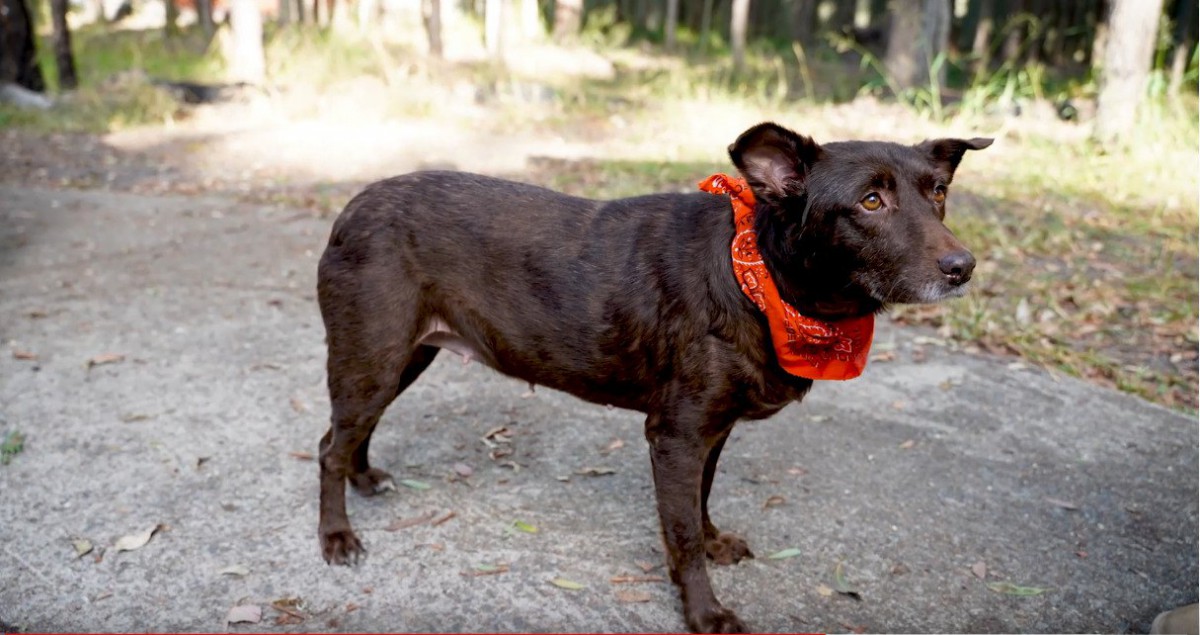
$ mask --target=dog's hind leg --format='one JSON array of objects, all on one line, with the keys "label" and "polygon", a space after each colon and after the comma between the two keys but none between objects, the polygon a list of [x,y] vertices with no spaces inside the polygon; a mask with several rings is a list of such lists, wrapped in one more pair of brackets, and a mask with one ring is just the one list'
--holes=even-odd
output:
[{"label": "dog's hind leg", "polygon": [[[368,452],[371,438],[378,418],[375,423],[352,455],[349,482],[361,496],[370,496],[389,489],[394,490],[395,485],[390,474],[382,470],[369,466]],[[410,360],[401,373],[394,395],[399,396],[432,362],[439,350],[437,347],[421,345],[414,350]]]},{"label": "dog's hind leg", "polygon": [[704,467],[701,494],[702,521],[706,554],[716,565],[729,565],[737,563],[743,559],[754,558],[745,540],[734,534],[721,532],[710,519],[708,508],[708,499],[720,454],[731,431],[732,426],[718,437],[709,452]]}]

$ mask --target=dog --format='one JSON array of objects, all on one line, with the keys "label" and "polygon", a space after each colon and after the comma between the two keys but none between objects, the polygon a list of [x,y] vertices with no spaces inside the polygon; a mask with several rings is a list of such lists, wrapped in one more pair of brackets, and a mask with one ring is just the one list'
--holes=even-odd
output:
[{"label": "dog", "polygon": [[318,298],[327,336],[331,426],[320,441],[320,547],[327,563],[354,564],[366,554],[345,513],[346,482],[367,497],[391,486],[391,477],[368,462],[369,440],[385,409],[446,349],[521,380],[570,393],[587,401],[646,413],[645,429],[670,577],[680,590],[685,623],[694,632],[746,632],[745,624],[715,597],[706,568],[706,557],[724,565],[754,556],[742,538],[719,530],[709,518],[707,500],[721,450],[736,421],[767,418],[806,394],[815,380],[852,378],[865,363],[873,316],[894,303],[931,303],[965,294],[976,260],[944,224],[948,187],[965,151],[987,148],[992,139],[936,139],[911,146],[881,142],[850,141],[822,144],[776,124],[764,122],[745,131],[728,150],[744,181],[721,175],[708,180],[704,192],[658,194],[608,201],[577,198],[530,185],[458,172],[418,172],[376,182],[354,197],[335,221],[318,269]]}]

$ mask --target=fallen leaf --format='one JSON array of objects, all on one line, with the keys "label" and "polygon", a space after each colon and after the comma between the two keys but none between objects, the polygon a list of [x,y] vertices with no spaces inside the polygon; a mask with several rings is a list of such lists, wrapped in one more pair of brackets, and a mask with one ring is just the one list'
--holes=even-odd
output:
[{"label": "fallen leaf", "polygon": [[788,474],[796,476],[802,476],[807,474],[809,472],[804,468],[796,467],[792,467],[787,470]]},{"label": "fallen leaf", "polygon": [[1072,502],[1054,498],[1048,497],[1044,500],[1053,505],[1069,511],[1075,511],[1079,509],[1078,505]]},{"label": "fallen leaf", "polygon": [[348,602],[344,610],[348,613],[353,612],[361,608],[359,604],[352,602]]},{"label": "fallen leaf", "polygon": [[896,358],[895,351],[885,351],[871,356],[868,361],[875,362],[885,362],[892,361]]},{"label": "fallen leaf", "polygon": [[651,601],[652,597],[650,593],[640,591],[620,590],[616,592],[616,599],[622,603],[643,603]]},{"label": "fallen leaf", "polygon": [[511,527],[518,531],[531,534],[538,533],[538,528],[534,526],[519,520],[517,520],[512,523]]},{"label": "fallen leaf", "polygon": [[898,448],[905,450],[912,449],[916,444],[915,440],[909,439],[899,444]]},{"label": "fallen leaf", "polygon": [[18,349],[13,349],[12,354],[14,359],[26,361],[34,361],[38,359],[38,355],[32,352]]},{"label": "fallen leaf", "polygon": [[903,410],[907,407],[907,403],[903,400],[895,400],[891,405],[892,408],[896,410]]},{"label": "fallen leaf", "polygon": [[838,562],[835,566],[833,574],[834,590],[855,600],[861,600],[861,596],[850,584],[845,574],[844,566],[842,562]]},{"label": "fallen leaf", "polygon": [[230,624],[243,623],[257,623],[261,621],[262,613],[261,607],[254,605],[239,605],[231,608],[227,614],[226,618],[226,622]]},{"label": "fallen leaf", "polygon": [[315,456],[311,452],[303,451],[291,451],[287,454],[295,459],[299,460],[310,461],[315,460]]},{"label": "fallen leaf", "polygon": [[1040,595],[1050,589],[1039,587],[1020,586],[1009,582],[993,582],[987,584],[987,588],[993,592],[1020,597],[1028,597]]},{"label": "fallen leaf", "polygon": [[610,579],[610,582],[615,584],[638,583],[652,583],[665,581],[664,576],[654,575],[647,575],[643,576],[617,576]]},{"label": "fallen leaf", "polygon": [[644,573],[648,573],[663,566],[662,563],[650,563],[639,561],[635,563],[638,567],[642,569]]},{"label": "fallen leaf", "polygon": [[574,591],[581,590],[585,587],[583,584],[559,577],[556,577],[550,581],[550,583],[560,588]]},{"label": "fallen leaf", "polygon": [[834,590],[825,584],[820,584],[816,589],[818,594],[823,597],[830,597],[834,594]]},{"label": "fallen leaf", "polygon": [[577,471],[576,474],[590,476],[598,476],[615,474],[617,470],[607,467],[586,467]]},{"label": "fallen leaf", "polygon": [[802,555],[803,552],[797,548],[787,548],[767,556],[767,559],[776,560],[792,558]]},{"label": "fallen leaf", "polygon": [[402,479],[399,483],[404,486],[416,490],[427,490],[431,488],[431,485],[422,481],[411,479]]},{"label": "fallen leaf", "polygon": [[435,517],[431,521],[431,525],[438,526],[456,517],[456,511],[448,510],[443,513]]},{"label": "fallen leaf", "polygon": [[385,527],[385,531],[394,532],[407,528],[423,524],[433,519],[435,514],[432,511],[415,517],[405,518],[395,520]]},{"label": "fallen leaf", "polygon": [[827,415],[811,415],[807,418],[813,422],[822,422],[830,420],[831,417]]},{"label": "fallen leaf", "polygon": [[309,408],[300,398],[299,396],[292,396],[289,401],[293,411],[299,414],[307,412]]},{"label": "fallen leaf", "polygon": [[121,417],[122,422],[129,423],[142,421],[150,419],[152,415],[141,413],[129,413]]},{"label": "fallen leaf", "polygon": [[987,574],[987,564],[983,561],[978,561],[970,567],[970,569],[974,576],[979,579],[985,579]]},{"label": "fallen leaf", "polygon": [[94,356],[87,361],[87,368],[89,369],[96,366],[120,362],[125,359],[125,354],[110,353]]},{"label": "fallen leaf", "polygon": [[228,575],[236,577],[243,577],[249,574],[250,570],[244,564],[234,564],[221,569],[216,572],[220,575]]},{"label": "fallen leaf", "polygon": [[23,434],[16,430],[12,430],[5,435],[2,443],[0,443],[0,465],[8,465],[14,457],[23,451],[25,438]]},{"label": "fallen leaf", "polygon": [[462,575],[470,577],[475,577],[489,575],[495,575],[504,573],[510,570],[509,565],[505,564],[484,564],[476,566],[472,571],[463,572]]},{"label": "fallen leaf", "polygon": [[149,542],[151,538],[162,526],[161,524],[155,524],[147,529],[137,533],[124,536],[117,540],[113,547],[116,552],[137,550],[144,546]]},{"label": "fallen leaf", "polygon": [[470,466],[463,463],[456,463],[453,467],[454,472],[459,476],[465,478],[469,477],[473,475],[474,471]]},{"label": "fallen leaf", "polygon": [[763,506],[765,510],[766,509],[782,505],[787,501],[783,496],[777,495],[773,495],[767,498]]},{"label": "fallen leaf", "polygon": [[70,542],[75,550],[76,558],[79,558],[93,551],[94,547],[90,541],[86,539],[75,539]]},{"label": "fallen leaf", "polygon": [[621,448],[625,445],[623,439],[617,438],[611,442],[604,448],[600,450],[600,454],[607,454]]},{"label": "fallen leaf", "polygon": [[1086,559],[1088,557],[1088,553],[1084,550],[1080,550],[1075,552],[1076,556],[1082,559]]}]

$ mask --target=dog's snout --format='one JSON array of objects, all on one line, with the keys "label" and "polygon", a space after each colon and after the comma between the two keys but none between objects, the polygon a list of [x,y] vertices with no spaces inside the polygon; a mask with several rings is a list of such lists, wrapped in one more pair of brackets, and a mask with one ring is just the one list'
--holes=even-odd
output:
[{"label": "dog's snout", "polygon": [[947,254],[938,260],[939,269],[946,275],[950,283],[954,285],[961,285],[970,280],[976,262],[972,254],[964,249]]}]

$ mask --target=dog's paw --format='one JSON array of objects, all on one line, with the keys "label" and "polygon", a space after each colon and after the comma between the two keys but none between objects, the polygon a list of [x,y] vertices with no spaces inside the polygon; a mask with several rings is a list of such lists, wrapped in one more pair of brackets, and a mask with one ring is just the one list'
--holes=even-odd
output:
[{"label": "dog's paw", "polygon": [[387,472],[375,468],[371,468],[363,472],[351,475],[349,479],[352,486],[359,495],[366,497],[372,496],[387,491],[396,491],[396,485],[391,475]]},{"label": "dog's paw", "polygon": [[755,556],[750,550],[745,540],[733,533],[719,533],[716,538],[705,539],[705,550],[708,557],[717,565],[734,565],[744,559],[751,559]]},{"label": "dog's paw", "polygon": [[321,532],[320,541],[324,559],[328,564],[354,566],[363,562],[366,557],[366,551],[359,539],[351,529]]},{"label": "dog's paw", "polygon": [[723,607],[718,604],[688,613],[687,620],[688,625],[692,632],[699,633],[745,633],[749,632],[745,625],[732,610]]}]

